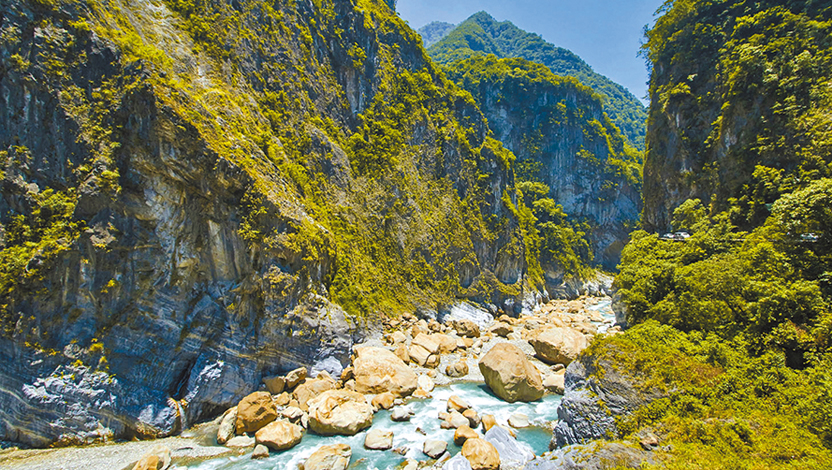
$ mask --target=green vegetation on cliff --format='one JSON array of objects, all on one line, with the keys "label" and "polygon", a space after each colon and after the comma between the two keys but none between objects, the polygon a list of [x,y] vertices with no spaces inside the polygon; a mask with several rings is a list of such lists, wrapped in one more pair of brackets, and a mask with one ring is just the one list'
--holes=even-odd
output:
[{"label": "green vegetation on cliff", "polygon": [[[381,0],[350,2],[320,0],[304,6],[292,1],[207,2],[203,0],[166,0],[165,5],[178,15],[151,19],[148,11],[107,1],[78,4],[65,0],[53,4],[31,3],[41,22],[64,30],[76,39],[55,56],[50,91],[65,98],[67,111],[79,124],[88,160],[61,184],[77,188],[95,177],[99,188],[106,189],[111,180],[117,200],[118,166],[125,166],[130,156],[119,151],[127,134],[105,111],[123,106],[139,91],[148,91],[173,118],[169,137],[193,144],[192,152],[205,152],[222,165],[238,169],[246,179],[238,234],[248,245],[254,266],[279,260],[270,273],[271,285],[264,294],[293,299],[311,292],[331,299],[355,316],[385,314],[469,298],[497,303],[543,281],[535,252],[540,242],[528,221],[531,216],[514,189],[513,155],[488,136],[486,124],[469,94],[447,81],[426,55],[417,35]],[[58,215],[39,216],[38,205],[28,204],[20,214],[3,214],[7,233],[2,282],[4,305],[31,296],[34,291],[12,292],[23,268],[37,256],[55,258],[61,246],[72,243],[84,222],[70,212],[60,214],[60,225],[40,227],[58,220]],[[82,88],[77,64],[66,57],[83,57],[73,47],[88,44],[93,33],[112,42],[118,50],[117,77]],[[229,309],[258,307],[241,295]],[[75,9],[77,18],[70,23],[56,13],[62,9]],[[6,35],[4,46],[14,51],[23,38]],[[27,72],[20,54],[19,69],[14,77]],[[136,69],[143,75],[139,86]]]},{"label": "green vegetation on cliff", "polygon": [[[644,408],[620,426],[626,434],[648,426],[661,432],[674,447],[668,458],[668,468],[827,468],[832,464],[832,430],[829,426],[832,352],[832,155],[829,150],[832,25],[829,7],[816,2],[759,2],[667,0],[644,49],[652,64],[650,121],[645,169],[645,224],[652,229],[670,228],[692,234],[686,241],[670,241],[645,231],[633,232],[631,243],[623,250],[620,274],[615,281],[632,330],[625,335],[592,346],[612,348],[623,367],[663,383],[668,396]],[[679,362],[696,374],[676,374]]]},{"label": "green vegetation on cliff", "polygon": [[605,111],[631,144],[640,150],[644,150],[645,126],[647,115],[646,109],[637,98],[622,86],[597,73],[579,57],[570,51],[555,46],[543,40],[540,36],[521,30],[509,21],[499,22],[485,12],[479,12],[459,25],[441,40],[429,48],[429,55],[439,63],[445,65],[476,55],[493,54],[500,58],[521,58],[547,66],[555,75],[575,77],[583,84],[591,88],[603,97]]},{"label": "green vegetation on cliff", "polygon": [[[612,268],[618,263],[618,253],[630,229],[638,220],[641,180],[641,154],[625,142],[618,129],[604,111],[601,96],[574,78],[554,75],[546,66],[518,58],[500,59],[491,54],[474,56],[453,63],[446,68],[447,76],[473,95],[496,137],[518,157],[516,173],[519,180],[545,184],[549,189],[548,198],[564,206],[572,225],[570,239],[586,238],[596,255],[591,254],[583,248],[574,247],[561,251],[560,247],[544,250],[545,258],[541,260],[550,273],[560,272],[579,261],[584,264],[594,261]],[[570,257],[573,253],[579,258],[570,263],[554,262],[554,258]],[[551,220],[546,223],[549,231],[553,228]]]},{"label": "green vegetation on cliff", "polygon": [[817,178],[830,176],[829,117],[832,41],[829,34],[832,24],[828,8],[821,2],[776,1],[746,2],[722,1],[706,2],[677,1],[665,3],[663,15],[648,33],[644,51],[653,66],[650,86],[651,106],[648,128],[649,147],[645,160],[645,227],[664,231],[669,223],[673,209],[688,198],[697,198],[711,205],[711,213],[727,210],[731,205],[740,209],[733,216],[734,223],[746,229],[760,225],[768,215],[767,207],[781,195],[805,185]]},{"label": "green vegetation on cliff", "polygon": [[740,469],[825,469],[832,465],[832,425],[828,418],[832,410],[832,354],[814,355],[803,371],[786,367],[780,354],[770,352],[760,355],[749,355],[747,351],[754,348],[747,337],[739,336],[729,339],[702,332],[683,333],[676,329],[650,321],[633,328],[622,335],[607,337],[593,343],[585,353],[593,356],[599,368],[595,373],[602,376],[606,371],[602,363],[632,377],[637,391],[656,398],[629,416],[617,418],[616,424],[622,439],[639,441],[640,430],[648,430],[658,436],[661,445],[654,451],[661,464],[644,468],[717,470]]}]

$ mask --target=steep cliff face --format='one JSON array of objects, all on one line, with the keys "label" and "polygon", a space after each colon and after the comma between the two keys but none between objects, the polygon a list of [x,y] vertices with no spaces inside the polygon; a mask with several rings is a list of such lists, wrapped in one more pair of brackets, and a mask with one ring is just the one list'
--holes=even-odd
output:
[{"label": "steep cliff face", "polygon": [[651,105],[648,126],[648,148],[645,159],[644,224],[648,230],[669,230],[673,210],[687,199],[694,198],[713,203],[712,211],[724,210],[734,197],[742,211],[740,225],[752,226],[762,223],[768,215],[766,205],[774,202],[781,193],[777,186],[786,191],[806,180],[828,173],[829,152],[824,144],[818,144],[818,129],[826,102],[818,98],[828,94],[830,51],[828,8],[816,3],[763,1],[750,4],[722,0],[702,5],[687,1],[675,1],[648,34],[647,55],[653,65],[650,86]]},{"label": "steep cliff face", "polygon": [[[475,97],[496,137],[518,157],[518,174],[521,178],[545,183],[549,188],[549,195],[572,219],[588,222],[595,261],[611,269],[615,267],[630,230],[636,225],[641,208],[640,193],[641,183],[640,154],[626,145],[620,133],[604,112],[600,97],[574,79],[555,76],[544,66],[519,59],[500,59],[490,56],[478,56],[455,63],[449,70],[449,76]],[[555,270],[547,270],[549,279],[558,279]]]},{"label": "steep cliff face", "polygon": [[0,439],[35,445],[94,441],[114,437],[166,435],[217,412],[258,386],[261,377],[303,365],[336,373],[348,359],[353,341],[373,328],[379,315],[438,307],[460,297],[497,304],[529,296],[541,270],[527,251],[526,222],[518,215],[511,154],[488,136],[486,122],[469,95],[445,80],[432,66],[418,39],[382,1],[191,2],[3,0],[0,12],[0,154],[3,160],[3,196],[0,202],[3,242],[0,254]]},{"label": "steep cliff face", "polygon": [[558,47],[543,40],[539,35],[522,30],[509,21],[499,22],[485,12],[478,12],[457,26],[429,48],[429,52],[432,58],[441,64],[448,64],[477,55],[493,54],[500,58],[521,58],[547,66],[556,75],[573,77],[599,94],[604,97],[604,110],[629,142],[638,149],[644,151],[647,113],[645,106],[627,89],[595,71],[577,55],[566,49]]}]

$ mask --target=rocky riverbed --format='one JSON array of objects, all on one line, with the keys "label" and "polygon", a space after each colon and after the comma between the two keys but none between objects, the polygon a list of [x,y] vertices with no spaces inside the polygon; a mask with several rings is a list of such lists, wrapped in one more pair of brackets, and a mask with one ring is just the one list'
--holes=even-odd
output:
[{"label": "rocky riverbed", "polygon": [[347,469],[423,468],[466,469],[558,468],[552,462],[567,462],[562,451],[549,452],[568,366],[598,333],[616,334],[609,298],[586,297],[572,301],[553,301],[537,307],[529,316],[496,318],[475,308],[457,309],[443,318],[427,320],[408,315],[385,322],[385,334],[355,347],[352,362],[338,378],[322,372],[312,377],[304,367],[280,376],[263,378],[262,390],[251,394],[212,422],[198,425],[176,438],[93,447],[34,451],[7,451],[0,456],[3,468],[87,468],[237,470],[261,468]]}]

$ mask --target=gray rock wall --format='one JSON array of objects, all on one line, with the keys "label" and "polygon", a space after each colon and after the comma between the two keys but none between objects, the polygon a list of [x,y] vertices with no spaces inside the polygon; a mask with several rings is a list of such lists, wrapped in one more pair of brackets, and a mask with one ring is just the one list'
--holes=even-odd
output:
[{"label": "gray rock wall", "polygon": [[[302,366],[338,375],[356,341],[374,332],[380,321],[349,315],[330,299],[330,286],[345,257],[330,245],[294,243],[303,227],[325,239],[330,234],[305,205],[305,196],[291,181],[284,144],[275,135],[265,142],[252,142],[234,126],[269,129],[269,121],[255,99],[262,88],[309,96],[313,109],[292,108],[291,118],[322,123],[325,118],[347,136],[360,124],[357,115],[380,89],[382,67],[423,70],[429,60],[412,32],[365,30],[365,14],[348,1],[335,1],[332,22],[343,29],[340,39],[317,33],[306,48],[288,24],[290,38],[274,37],[260,48],[233,37],[236,61],[218,62],[207,57],[183,30],[181,20],[159,3],[102,1],[93,12],[86,2],[51,4],[21,0],[5,0],[0,11],[0,148],[4,164],[0,220],[5,231],[19,213],[32,220],[45,191],[57,191],[76,203],[70,219],[59,223],[77,223],[77,232],[48,244],[54,252],[33,256],[14,288],[1,287],[4,331],[0,332],[0,438],[34,446],[169,435],[192,423],[213,417],[259,386],[262,378]],[[497,201],[514,176],[505,169],[491,170],[488,183],[495,193],[490,216],[509,221],[495,239],[456,222],[468,248],[438,261],[430,251],[433,225],[461,215],[460,199],[473,189],[463,177],[465,158],[458,143],[446,141],[425,124],[403,130],[411,157],[420,164],[391,170],[393,181],[357,181],[344,149],[319,128],[305,123],[307,170],[323,177],[328,186],[322,189],[331,208],[378,222],[382,229],[373,236],[397,235],[386,243],[406,253],[421,253],[429,266],[469,266],[471,280],[499,277],[521,286],[525,269],[516,224]],[[485,138],[486,126],[477,109],[467,104],[457,111],[466,116],[473,145]],[[436,191],[428,206],[417,204],[414,186],[401,179],[406,172],[424,172],[408,178]],[[359,71],[345,52],[359,43],[368,57]],[[407,217],[392,217],[383,196],[410,208]],[[297,5],[299,18],[312,18],[313,3]],[[165,68],[142,56],[158,52],[166,56]],[[491,169],[497,157],[486,152],[481,163]],[[245,25],[254,28],[261,17],[254,11]],[[251,242],[256,230],[269,234],[260,242]],[[126,41],[116,26],[135,36]],[[470,296],[485,298],[491,293],[480,290]],[[289,81],[286,67],[301,81]],[[394,64],[383,62],[382,50]]]}]

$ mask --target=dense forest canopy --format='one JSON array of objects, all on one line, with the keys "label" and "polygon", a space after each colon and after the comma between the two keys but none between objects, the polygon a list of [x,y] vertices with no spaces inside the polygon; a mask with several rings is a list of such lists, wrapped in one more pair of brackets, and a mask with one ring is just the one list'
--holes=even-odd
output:
[{"label": "dense forest canopy", "polygon": [[[675,391],[623,422],[624,433],[661,428],[672,437],[674,449],[668,468],[829,468],[832,430],[829,423],[832,371],[832,231],[832,169],[830,104],[832,97],[832,9],[828,2],[704,0],[666,1],[654,27],[648,31],[644,52],[652,67],[650,116],[645,167],[645,225],[652,230],[684,231],[692,235],[684,241],[661,239],[660,234],[637,230],[624,252],[616,284],[628,321],[633,327],[624,337],[595,344],[600,354],[613,355]],[[681,363],[699,376],[677,375]]]}]

